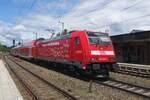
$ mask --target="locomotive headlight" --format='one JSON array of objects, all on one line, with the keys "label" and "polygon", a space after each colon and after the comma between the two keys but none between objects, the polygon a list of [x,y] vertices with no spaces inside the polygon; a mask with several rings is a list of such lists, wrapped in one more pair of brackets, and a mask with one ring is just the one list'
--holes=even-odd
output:
[{"label": "locomotive headlight", "polygon": [[93,58],[90,59],[93,61],[95,61],[97,59],[93,57]]},{"label": "locomotive headlight", "polygon": [[86,66],[83,66],[84,71],[86,68]]},{"label": "locomotive headlight", "polygon": [[115,61],[116,60],[115,57],[110,57],[109,60],[111,61]]},{"label": "locomotive headlight", "polygon": [[99,58],[99,60],[107,60],[107,58]]}]

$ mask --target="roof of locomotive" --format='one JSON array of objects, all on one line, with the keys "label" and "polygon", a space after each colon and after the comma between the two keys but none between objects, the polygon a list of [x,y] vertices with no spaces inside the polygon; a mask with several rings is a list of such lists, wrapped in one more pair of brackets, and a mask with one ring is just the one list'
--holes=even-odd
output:
[{"label": "roof of locomotive", "polygon": [[107,34],[109,33],[98,31],[86,30],[73,30],[68,33],[76,32],[78,31],[79,32],[91,32],[98,33]]},{"label": "roof of locomotive", "polygon": [[108,34],[109,33],[99,32],[87,30],[74,30],[67,32],[66,30],[66,33],[62,33],[61,35],[53,37],[53,38],[48,39],[40,38],[36,40],[31,40],[33,41],[26,42],[20,45],[18,45],[15,47],[14,48],[22,47],[31,46],[36,45],[34,44],[38,41],[45,42],[51,41],[58,40],[71,37],[71,34],[75,32],[91,32],[104,34]]},{"label": "roof of locomotive", "polygon": [[91,32],[104,34],[108,34],[109,33],[99,32],[86,30],[74,30],[64,33],[62,32],[60,36],[60,34],[55,36],[55,37],[48,39],[43,40],[42,42],[46,42],[51,41],[62,39],[71,37],[71,34],[75,32]]}]

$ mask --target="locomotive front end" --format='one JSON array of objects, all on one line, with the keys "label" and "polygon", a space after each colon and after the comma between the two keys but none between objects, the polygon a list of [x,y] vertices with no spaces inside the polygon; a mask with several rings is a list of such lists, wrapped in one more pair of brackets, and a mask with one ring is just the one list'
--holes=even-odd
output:
[{"label": "locomotive front end", "polygon": [[114,68],[116,61],[116,57],[115,55],[113,46],[111,41],[109,35],[105,33],[95,32],[87,32],[88,43],[89,45],[88,44],[89,52],[88,59],[90,63],[87,66],[87,70],[93,74],[95,75],[93,76],[104,77],[109,77],[109,71],[114,69]]}]

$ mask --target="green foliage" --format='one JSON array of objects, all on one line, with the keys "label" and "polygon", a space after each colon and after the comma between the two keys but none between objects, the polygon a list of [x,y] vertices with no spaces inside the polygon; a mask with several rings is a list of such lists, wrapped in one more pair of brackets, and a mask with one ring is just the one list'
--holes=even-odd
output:
[{"label": "green foliage", "polygon": [[10,50],[10,48],[6,47],[8,46],[2,45],[0,42],[0,52],[9,52]]}]

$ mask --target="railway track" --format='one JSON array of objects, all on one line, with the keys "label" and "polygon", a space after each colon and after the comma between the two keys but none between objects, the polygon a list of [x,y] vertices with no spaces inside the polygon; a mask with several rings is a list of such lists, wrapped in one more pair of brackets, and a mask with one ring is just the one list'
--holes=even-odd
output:
[{"label": "railway track", "polygon": [[137,76],[145,78],[150,78],[150,66],[146,65],[131,64],[123,63],[118,63],[119,66],[115,69],[116,70],[112,72],[118,73],[130,75]]},{"label": "railway track", "polygon": [[10,69],[10,70],[15,76],[22,85],[23,87],[31,98],[34,100],[38,100],[37,96],[34,94],[34,91],[33,93],[29,86],[25,83],[23,81],[16,73],[11,67],[11,66],[6,60],[5,56],[4,55],[3,59],[5,62],[6,67],[9,69]]},{"label": "railway track", "polygon": [[[127,83],[120,81],[112,80],[112,79],[107,81],[101,82],[103,81],[98,81],[94,80],[95,83],[100,84],[111,87],[115,89],[119,89],[119,90],[128,92],[133,94],[137,94],[136,95],[144,97],[150,99],[150,88],[139,86]],[[71,100],[75,100],[77,99],[73,99]],[[20,63],[19,66],[21,66]],[[16,61],[15,63],[17,63]]]},{"label": "railway track", "polygon": [[100,81],[94,80],[95,83],[100,84],[114,88],[124,91],[134,94],[140,96],[147,98],[149,100],[150,98],[150,88],[146,87],[144,87],[136,85],[131,84],[124,82],[111,79],[110,80],[102,82],[103,81]]},{"label": "railway track", "polygon": [[[34,93],[36,92],[34,91],[39,89],[34,89],[33,88],[34,86],[39,85],[41,86],[38,86],[42,88],[39,88],[40,93],[43,93],[44,96],[46,96],[45,94],[49,93],[51,94],[53,93],[50,93],[50,90],[56,91],[55,92],[54,91],[55,95],[59,97],[60,100],[60,98],[66,100],[66,98],[70,100],[77,100],[77,98],[71,94],[59,88],[53,84],[49,82],[50,81],[44,79],[38,75],[34,73],[27,69],[23,66],[18,63],[10,58],[7,57],[7,61],[6,58],[5,56],[5,61],[10,70],[11,70],[23,85],[27,91],[32,96],[34,100],[37,100],[44,99],[40,97],[38,93]],[[31,84],[35,84],[33,86],[32,88],[32,86],[28,86],[30,85],[26,83],[28,82],[25,82],[25,80],[30,80]],[[24,72],[20,72],[21,74],[20,73],[19,75],[17,71],[18,69],[26,71]],[[25,77],[21,77],[21,76],[22,75],[20,74],[25,75]],[[12,68],[12,64],[13,66],[15,68]],[[59,94],[59,95],[57,95],[56,94],[56,93]],[[60,93],[62,95],[60,96]],[[63,95],[64,97],[64,98],[62,97]],[[26,75],[28,74],[29,76]],[[34,83],[39,83],[37,84]],[[34,80],[33,78],[34,76]],[[53,99],[52,97],[51,99]],[[44,90],[45,89],[47,90]]]}]

